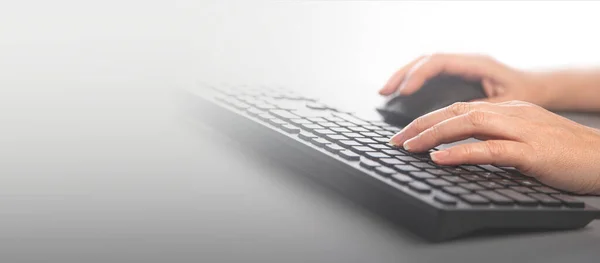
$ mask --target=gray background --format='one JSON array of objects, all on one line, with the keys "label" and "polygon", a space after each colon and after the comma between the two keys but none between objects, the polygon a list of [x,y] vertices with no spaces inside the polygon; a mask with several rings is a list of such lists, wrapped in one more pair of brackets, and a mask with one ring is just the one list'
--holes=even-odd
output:
[{"label": "gray background", "polygon": [[[600,254],[600,226],[597,221],[582,231],[470,238],[443,244],[427,244],[315,183],[303,179],[197,122],[182,111],[174,90],[193,88],[196,80],[259,83],[290,86],[368,115],[381,100],[375,93],[394,70],[416,56],[436,51],[489,53],[510,64],[527,68],[597,65],[600,40],[594,35],[599,3],[516,2],[452,3],[303,1],[128,1],[85,3],[78,1],[5,1],[0,4],[0,262],[431,262],[442,259],[451,262],[596,262]],[[598,124],[598,120],[577,114],[576,119]]]}]

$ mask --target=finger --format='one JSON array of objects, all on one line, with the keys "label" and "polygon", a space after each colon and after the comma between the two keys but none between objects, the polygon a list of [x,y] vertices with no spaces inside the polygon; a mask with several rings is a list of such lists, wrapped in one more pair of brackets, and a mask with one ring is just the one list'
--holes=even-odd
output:
[{"label": "finger", "polygon": [[492,82],[489,78],[484,78],[481,80],[482,86],[487,97],[493,97],[497,95],[495,92],[494,88],[494,84]]},{"label": "finger", "polygon": [[395,73],[393,75],[379,92],[382,95],[389,95],[396,91],[403,80],[406,74],[413,66],[421,61],[426,56],[420,56],[420,57],[414,60],[408,64],[403,67]]},{"label": "finger", "polygon": [[481,142],[462,144],[431,153],[432,160],[436,163],[442,165],[478,164],[490,164],[503,167],[514,167],[522,171],[527,171],[531,163],[531,159],[535,154],[529,145],[519,142],[504,140],[489,140]]},{"label": "finger", "polygon": [[413,93],[417,90],[429,79],[439,74],[444,73],[463,76],[469,78],[477,77],[482,78],[486,77],[494,79],[505,75],[508,69],[503,65],[491,58],[485,56],[471,55],[460,55],[438,54],[432,56],[417,69],[405,77],[400,94],[404,95],[408,95]]},{"label": "finger", "polygon": [[469,113],[448,119],[430,127],[415,137],[405,142],[403,145],[406,150],[413,152],[423,152],[442,144],[455,142],[470,138],[503,139],[519,141],[525,140],[527,136],[523,131],[523,127],[528,124],[524,120],[493,112],[479,111],[471,111]]},{"label": "finger", "polygon": [[462,115],[474,110],[489,111],[512,116],[519,113],[514,108],[502,106],[484,102],[460,102],[452,104],[452,105],[432,112],[418,118],[409,124],[402,130],[390,139],[390,143],[398,146],[403,145],[405,141],[416,136],[425,130],[430,128],[434,125],[450,118]]}]

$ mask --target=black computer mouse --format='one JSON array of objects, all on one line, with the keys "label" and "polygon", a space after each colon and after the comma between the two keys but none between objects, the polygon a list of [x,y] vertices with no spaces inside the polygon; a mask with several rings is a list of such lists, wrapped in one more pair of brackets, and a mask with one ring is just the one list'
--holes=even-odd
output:
[{"label": "black computer mouse", "polygon": [[404,126],[419,117],[430,112],[446,107],[456,102],[462,102],[485,98],[486,96],[480,81],[470,81],[458,76],[450,75],[439,75],[428,80],[419,90],[412,94],[407,96],[395,95],[388,100],[382,107],[376,108],[379,113],[387,123]]}]

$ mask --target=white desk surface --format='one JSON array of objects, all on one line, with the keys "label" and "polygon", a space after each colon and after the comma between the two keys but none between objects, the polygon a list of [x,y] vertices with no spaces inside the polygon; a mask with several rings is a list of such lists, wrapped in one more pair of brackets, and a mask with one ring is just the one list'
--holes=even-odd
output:
[{"label": "white desk surface", "polygon": [[[509,64],[525,68],[599,64],[597,31],[599,3],[539,2],[458,2],[260,1],[105,1],[94,3],[63,1],[13,1],[0,8],[0,260],[4,262],[434,262],[597,262],[600,257],[600,225],[597,221],[580,231],[480,237],[433,245],[425,243],[313,182],[293,179],[295,174],[249,153],[214,130],[191,123],[179,111],[171,92],[175,88],[187,88],[196,80],[281,84],[318,95],[359,111],[367,111],[382,100],[375,93],[394,70],[416,56],[433,52],[478,52],[490,54]],[[600,128],[600,117],[575,115],[575,119]]]}]

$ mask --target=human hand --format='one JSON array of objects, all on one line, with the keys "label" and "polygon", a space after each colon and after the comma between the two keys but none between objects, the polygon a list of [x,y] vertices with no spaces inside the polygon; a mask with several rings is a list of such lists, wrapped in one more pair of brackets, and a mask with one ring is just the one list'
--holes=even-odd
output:
[{"label": "human hand", "polygon": [[389,95],[397,91],[402,95],[409,95],[417,91],[430,78],[443,73],[460,76],[470,80],[480,80],[488,98],[482,101],[495,102],[500,102],[514,100],[519,100],[533,103],[544,107],[548,106],[550,90],[546,88],[541,75],[530,72],[520,71],[509,67],[487,56],[462,54],[436,54],[421,57],[408,64],[396,72],[379,92],[382,95]]},{"label": "human hand", "polygon": [[445,108],[432,112],[417,119],[404,128],[401,132],[392,137],[390,143],[394,145],[401,145],[410,152],[423,152],[442,144],[454,142],[469,138],[475,138],[483,141],[458,145],[430,153],[432,160],[441,165],[482,164],[491,164],[502,167],[514,167],[521,172],[555,188],[581,194],[600,194],[600,131],[579,124],[532,104],[518,101],[500,103],[474,102],[457,103]]}]

